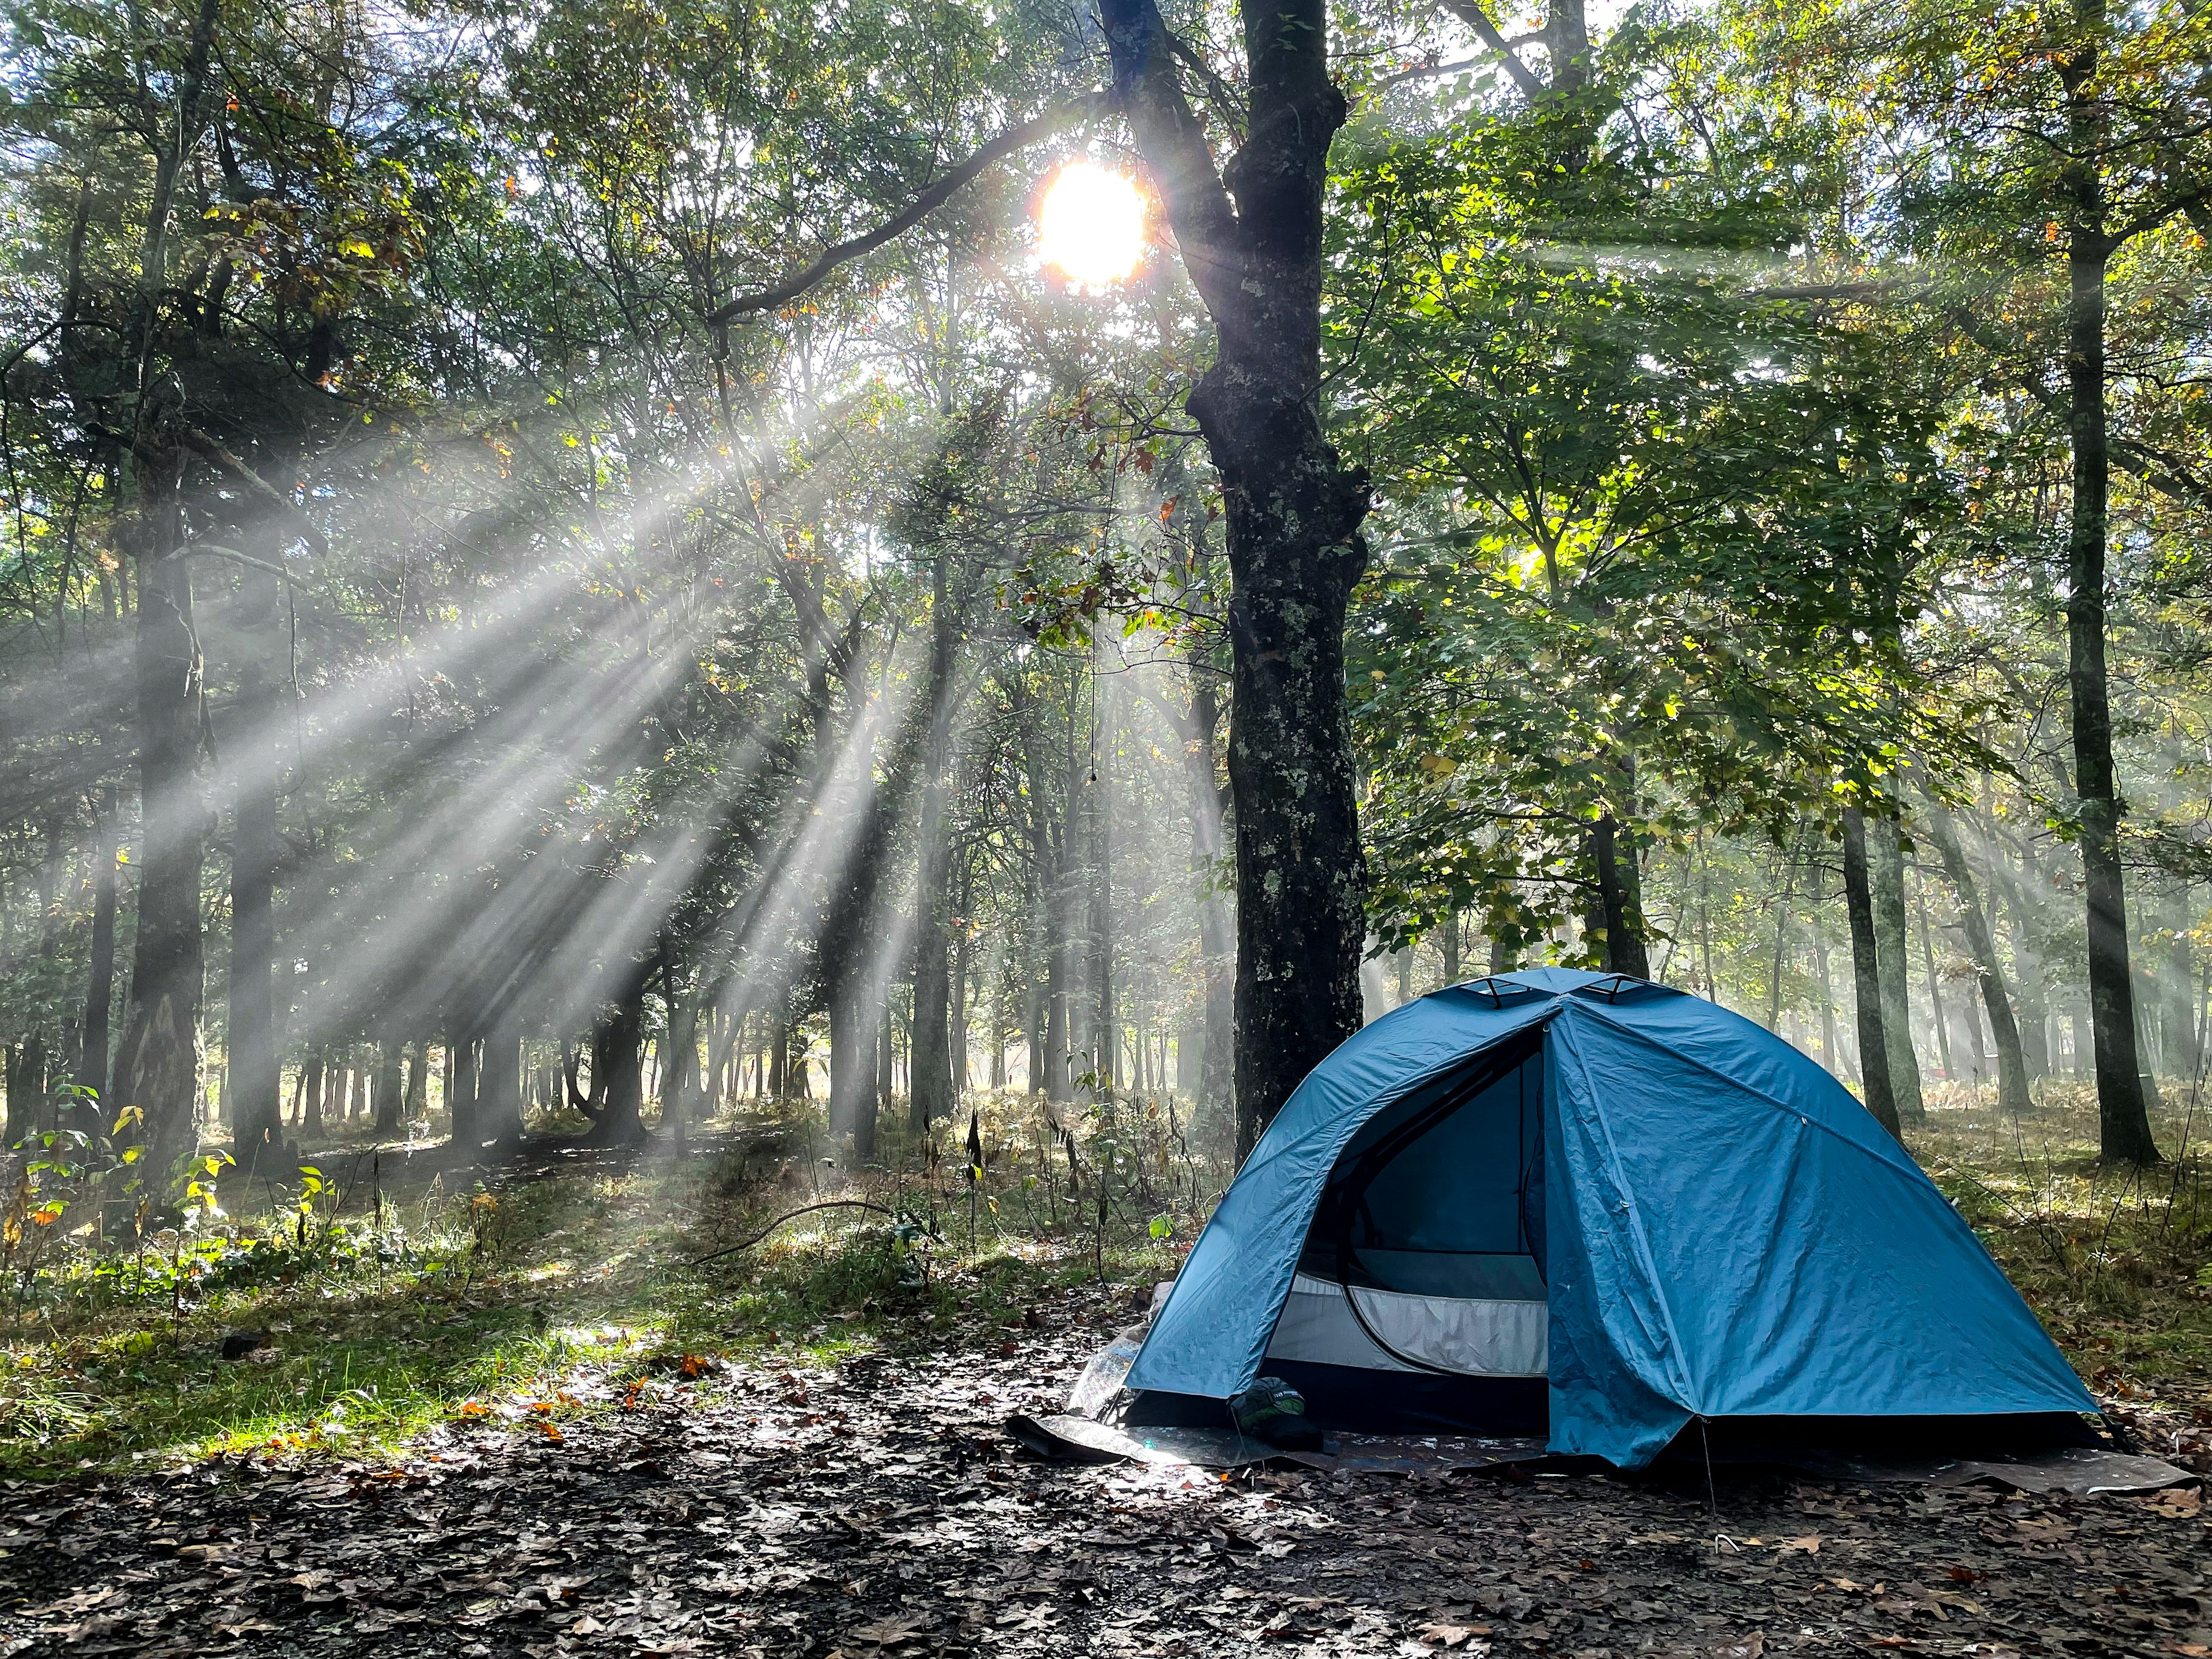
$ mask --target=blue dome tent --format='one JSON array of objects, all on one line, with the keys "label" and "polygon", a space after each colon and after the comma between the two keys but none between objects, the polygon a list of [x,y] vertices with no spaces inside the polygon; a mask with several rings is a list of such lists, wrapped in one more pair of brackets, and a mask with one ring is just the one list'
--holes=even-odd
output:
[{"label": "blue dome tent", "polygon": [[1940,1191],[1854,1097],[1809,1058],[1751,1022],[1688,994],[1622,976],[1541,969],[1456,985],[1398,1008],[1344,1042],[1307,1078],[1260,1139],[1159,1308],[1128,1376],[1131,1422],[1205,1421],[1264,1374],[1295,1386],[1327,1428],[1548,1434],[1551,1450],[1643,1467],[1691,1422],[1775,1425],[1786,1420],[2070,1427],[2098,1408],[2025,1304]]}]

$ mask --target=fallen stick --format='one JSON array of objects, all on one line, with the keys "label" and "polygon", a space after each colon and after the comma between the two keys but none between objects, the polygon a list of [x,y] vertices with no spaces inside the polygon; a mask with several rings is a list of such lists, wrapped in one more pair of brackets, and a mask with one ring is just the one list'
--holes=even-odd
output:
[{"label": "fallen stick", "polygon": [[897,1219],[896,1212],[880,1205],[864,1200],[848,1200],[823,1201],[801,1207],[779,1218],[761,1232],[742,1242],[692,1259],[683,1264],[688,1267],[696,1267],[749,1249],[764,1241],[785,1223],[810,1212],[836,1208],[855,1208],[870,1211]]}]

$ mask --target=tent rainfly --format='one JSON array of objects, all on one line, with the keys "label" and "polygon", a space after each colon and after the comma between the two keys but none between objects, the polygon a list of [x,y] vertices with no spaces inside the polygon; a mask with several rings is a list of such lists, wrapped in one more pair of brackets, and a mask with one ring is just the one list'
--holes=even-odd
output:
[{"label": "tent rainfly", "polygon": [[1948,1430],[2082,1433],[2095,1403],[1966,1224],[1911,1158],[1832,1076],[1776,1036],[1702,998],[1624,976],[1541,969],[1456,985],[1400,1007],[1340,1045],[1299,1087],[1253,1150],[1158,1310],[1127,1377],[1127,1422],[1208,1422],[1265,1373],[1298,1389],[1318,1426],[1346,1431],[1547,1434],[1551,1450],[1643,1467],[1694,1420],[1747,1432],[1871,1429],[1877,1441]]}]

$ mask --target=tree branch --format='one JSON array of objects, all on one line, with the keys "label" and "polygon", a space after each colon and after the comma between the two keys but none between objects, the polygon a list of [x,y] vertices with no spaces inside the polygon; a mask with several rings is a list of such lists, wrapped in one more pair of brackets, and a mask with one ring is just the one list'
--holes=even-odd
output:
[{"label": "tree branch", "polygon": [[330,554],[329,544],[322,532],[290,497],[264,480],[240,458],[205,433],[188,427],[180,434],[186,447],[235,475],[253,491],[286,514],[300,526],[301,533],[325,557]]},{"label": "tree branch", "polygon": [[270,574],[304,592],[313,592],[289,571],[279,566],[219,544],[201,543],[184,544],[163,556],[162,563],[185,558],[213,556],[222,559]]},{"label": "tree branch", "polygon": [[1126,111],[1194,282],[1212,310],[1224,284],[1234,287],[1232,270],[1241,270],[1239,227],[1235,211],[1200,124],[1188,102],[1174,65],[1174,43],[1153,0],[1103,0],[1101,12],[1111,57],[1115,96]]},{"label": "tree branch", "polygon": [[1000,135],[919,193],[904,210],[871,230],[832,246],[804,268],[770,286],[731,300],[708,314],[707,323],[717,326],[743,316],[776,310],[806,293],[844,264],[868,253],[902,235],[994,166],[1022,149],[1107,111],[1112,101],[1109,93],[1095,92],[1048,110]]},{"label": "tree branch", "polygon": [[1547,90],[1546,82],[1515,54],[1515,43],[1505,40],[1479,0],[1442,0],[1446,9],[1466,23],[1485,46],[1498,57],[1508,73],[1524,96],[1533,100]]}]

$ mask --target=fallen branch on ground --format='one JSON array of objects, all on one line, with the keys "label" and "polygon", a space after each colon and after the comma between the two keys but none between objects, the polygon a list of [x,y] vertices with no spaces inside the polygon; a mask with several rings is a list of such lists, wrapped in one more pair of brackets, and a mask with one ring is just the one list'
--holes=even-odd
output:
[{"label": "fallen branch on ground", "polygon": [[690,1260],[684,1266],[695,1267],[743,1251],[762,1243],[786,1223],[810,1212],[836,1208],[857,1208],[879,1213],[897,1220],[896,1212],[884,1206],[867,1200],[828,1200],[809,1205],[780,1217],[761,1232],[742,1242]]}]

